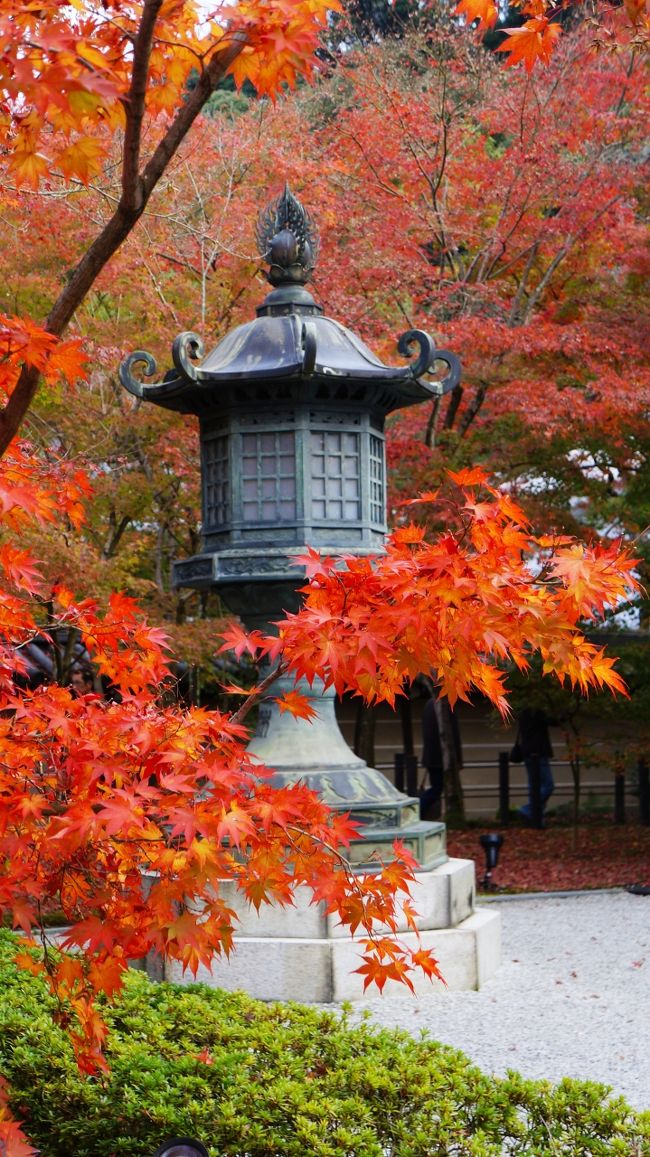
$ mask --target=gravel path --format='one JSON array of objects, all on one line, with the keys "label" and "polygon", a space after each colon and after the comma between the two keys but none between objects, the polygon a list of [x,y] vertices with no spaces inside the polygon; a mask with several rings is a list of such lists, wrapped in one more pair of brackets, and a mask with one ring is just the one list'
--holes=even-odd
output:
[{"label": "gravel path", "polygon": [[564,1076],[601,1081],[638,1109],[650,1109],[650,897],[637,897],[623,891],[548,897],[495,899],[501,911],[503,935],[502,965],[494,977],[478,992],[435,993],[419,999],[410,996],[369,999],[355,1006],[369,1009],[375,1022],[416,1033],[425,1028],[433,1038],[458,1047],[485,1071],[502,1074],[510,1067],[531,1078],[544,1078],[556,1082]]}]

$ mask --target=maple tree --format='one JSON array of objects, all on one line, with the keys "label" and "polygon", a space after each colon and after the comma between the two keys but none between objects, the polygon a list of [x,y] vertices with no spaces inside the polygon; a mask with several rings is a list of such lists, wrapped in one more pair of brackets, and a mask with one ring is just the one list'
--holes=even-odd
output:
[{"label": "maple tree", "polygon": [[[643,171],[643,139],[647,114],[644,68],[632,59],[593,57],[584,31],[566,40],[549,67],[522,86],[485,54],[476,59],[457,38],[446,59],[421,38],[376,52],[347,81],[353,95],[322,132],[336,177],[326,205],[330,214],[345,203],[336,237],[355,273],[345,283],[346,300],[375,342],[386,341],[386,316],[432,325],[442,345],[463,351],[463,387],[425,418],[423,407],[398,417],[395,461],[406,456],[409,435],[417,435],[434,450],[442,444],[448,462],[487,453],[497,431],[496,453],[508,464],[507,436],[531,428],[544,453],[551,434],[563,432],[575,447],[577,424],[620,431],[623,414],[641,416],[648,385],[646,349],[647,320],[634,285],[645,269],[647,228],[638,191]],[[322,293],[336,302],[341,279],[330,276]],[[423,472],[432,466],[425,445],[419,452]],[[406,488],[414,482],[404,470]]]},{"label": "maple tree", "polygon": [[[325,225],[326,241],[317,273],[317,289],[327,312],[344,317],[389,360],[393,334],[400,325],[430,327],[440,344],[463,354],[463,383],[449,398],[396,415],[388,436],[394,498],[431,484],[431,472],[480,460],[502,479],[535,516],[538,525],[559,525],[578,533],[639,533],[647,524],[642,503],[646,437],[650,319],[641,289],[647,274],[647,200],[644,183],[647,106],[646,72],[638,53],[594,56],[588,28],[564,37],[547,68],[529,78],[516,77],[461,36],[414,36],[371,50],[313,93],[301,94],[267,119],[265,137],[275,143],[272,164],[281,164],[297,183],[309,159],[309,202]],[[246,142],[247,124],[239,120],[242,154],[251,182],[263,182],[267,160],[252,162]],[[308,149],[295,150],[301,119],[314,126]]]},{"label": "maple tree", "polygon": [[[580,519],[597,517],[570,503],[577,494],[604,505],[613,478],[622,500],[621,527],[634,533],[643,528],[625,506],[624,493],[640,473],[648,381],[648,315],[638,291],[647,273],[647,226],[643,178],[647,92],[640,55],[594,56],[585,28],[565,37],[548,67],[525,82],[459,34],[415,36],[367,51],[311,91],[283,101],[275,111],[254,109],[231,126],[207,124],[191,157],[182,157],[136,250],[146,255],[153,279],[168,290],[171,322],[176,274],[186,273],[199,331],[213,339],[228,323],[248,318],[261,293],[250,258],[255,211],[274,172],[281,170],[306,197],[325,234],[315,287],[326,312],[344,317],[388,360],[394,357],[392,334],[403,324],[431,327],[442,344],[463,353],[463,383],[450,400],[410,409],[394,421],[389,446],[397,495],[428,485],[431,469],[482,460],[508,481],[520,498],[541,514],[578,532]],[[629,453],[631,436],[641,453]]]},{"label": "maple tree", "polygon": [[[211,21],[192,4],[147,0],[140,7],[114,0],[62,7],[48,0],[38,4],[0,3],[4,101],[0,120],[10,213],[35,205],[36,187],[49,195],[50,230],[67,211],[56,198],[98,178],[94,215],[85,213],[72,264],[54,301],[48,270],[31,305],[2,318],[3,357],[0,381],[6,400],[0,419],[1,606],[0,611],[0,858],[0,909],[27,935],[40,929],[46,950],[41,964],[24,952],[23,966],[45,970],[83,1069],[101,1070],[105,1028],[95,996],[116,991],[128,961],[155,950],[193,968],[232,946],[234,916],[219,894],[219,880],[231,879],[251,903],[286,902],[301,883],[365,940],[361,973],[381,987],[389,977],[408,981],[414,966],[436,974],[435,959],[394,939],[397,898],[407,896],[414,865],[398,846],[393,861],[377,872],[353,875],[343,854],[354,827],[301,785],[277,791],[246,755],[245,710],[270,687],[258,687],[240,712],[209,712],[164,704],[162,693],[170,677],[166,636],[145,623],[131,598],[113,591],[105,602],[77,595],[83,580],[65,570],[63,549],[38,562],[28,547],[59,524],[66,542],[76,541],[90,484],[55,438],[40,437],[40,455],[15,436],[41,382],[47,406],[63,383],[82,377],[88,352],[77,337],[61,340],[72,315],[99,330],[103,270],[134,230],[206,99],[228,69],[266,93],[312,68],[312,51],[326,10],[317,1],[229,5]],[[451,701],[477,687],[505,711],[504,658],[524,669],[537,649],[547,669],[580,688],[623,686],[610,658],[583,637],[579,623],[635,589],[632,562],[616,545],[591,546],[533,535],[516,503],[479,473],[456,472],[450,490],[434,500],[449,528],[429,539],[421,526],[399,526],[382,559],[333,561],[308,556],[305,607],[270,636],[226,632],[234,652],[268,656],[284,670],[351,689],[369,701],[394,698],[419,670],[433,670]],[[73,631],[116,693],[108,700],[52,683],[32,689],[22,685],[24,646],[42,631]],[[52,954],[42,925],[52,908],[63,912],[71,955]],[[0,1140],[15,1154],[29,1151],[16,1124],[0,1108]],[[208,278],[204,233],[197,239],[201,294]],[[256,204],[265,173],[247,186],[241,205]],[[169,463],[170,437],[161,427],[151,437]],[[284,710],[305,713],[299,694],[284,697]],[[333,153],[333,171],[349,178],[349,161]],[[117,192],[102,180],[115,160],[119,177]],[[320,197],[334,221],[334,197],[322,183]],[[123,443],[99,462],[113,472]],[[28,316],[47,300],[44,328]],[[331,290],[332,305],[348,289],[341,281]],[[232,298],[232,282],[224,277],[222,302]],[[198,80],[187,95],[187,76],[198,69]],[[405,518],[433,499],[402,509]],[[293,136],[291,166],[301,163]],[[175,196],[171,181],[161,195]]]},{"label": "maple tree", "polygon": [[[271,790],[262,771],[245,757],[242,716],[160,706],[155,693],[168,675],[161,631],[144,625],[131,599],[115,593],[103,613],[92,600],[78,601],[62,586],[55,593],[57,623],[78,631],[98,669],[120,693],[110,703],[92,693],[75,699],[71,689],[52,684],[26,692],[14,683],[21,645],[37,629],[32,605],[25,595],[38,596],[40,579],[26,553],[7,545],[0,556],[5,582],[1,677],[3,702],[0,846],[7,869],[0,885],[0,902],[25,933],[42,923],[43,906],[56,900],[70,925],[65,942],[84,953],[43,963],[54,989],[81,1022],[73,1037],[83,1065],[101,1065],[102,1022],[92,1002],[95,990],[113,991],[128,960],[156,949],[192,967],[231,946],[233,914],[218,897],[218,880],[233,878],[250,901],[289,900],[292,887],[303,882],[353,929],[361,923],[369,937],[363,970],[378,981],[407,972],[413,952],[373,933],[378,921],[395,930],[394,891],[406,890],[413,865],[402,850],[398,861],[362,879],[331,869],[354,829],[347,817],[333,814],[303,785]],[[277,637],[226,631],[226,645],[280,660],[279,668],[355,690],[369,700],[396,698],[405,680],[423,669],[433,669],[451,701],[477,687],[504,711],[503,674],[494,660],[507,657],[525,668],[531,647],[538,648],[548,669],[586,690],[590,685],[624,689],[611,660],[584,638],[576,624],[633,587],[632,562],[613,547],[591,551],[576,542],[555,543],[530,537],[519,509],[475,471],[454,476],[461,495],[444,502],[459,528],[428,545],[421,527],[397,531],[384,558],[375,561],[348,559],[344,568],[310,553],[305,608],[280,624]],[[56,501],[49,476],[12,452],[6,461],[1,494],[5,518],[15,527],[30,518],[51,519],[57,506],[78,518],[80,480],[57,473]],[[300,715],[299,696],[288,696],[283,706]],[[24,487],[12,484],[11,470],[20,470]],[[549,556],[540,571],[539,551]]]},{"label": "maple tree", "polygon": [[[98,498],[82,542],[46,545],[53,571],[88,574],[87,590],[127,585],[155,615],[183,619],[188,604],[196,616],[196,597],[170,593],[166,577],[170,555],[194,553],[198,531],[193,423],[139,411],[137,428],[115,382],[115,365],[133,337],[167,359],[170,333],[190,325],[209,342],[250,315],[262,292],[253,252],[252,223],[274,173],[281,171],[300,189],[325,229],[316,289],[328,313],[344,317],[390,361],[392,334],[405,323],[428,327],[463,357],[463,384],[450,401],[412,409],[395,420],[388,441],[392,491],[397,498],[431,484],[431,471],[479,460],[510,485],[541,525],[559,525],[581,535],[584,524],[637,534],[646,526],[642,507],[648,320],[638,293],[647,260],[641,174],[647,102],[638,56],[594,56],[585,29],[564,38],[550,66],[527,82],[472,47],[465,34],[446,32],[440,44],[430,35],[375,49],[308,92],[278,102],[277,109],[255,107],[234,122],[204,121],[155,189],[152,214],[137,227],[74,316],[92,362],[91,387],[72,398],[53,389],[39,397],[36,440],[46,448],[52,438],[93,470]],[[26,191],[4,210],[18,241],[26,210],[40,241],[27,270],[23,253],[3,291],[20,311],[37,312],[64,250],[81,253],[111,198],[119,198],[119,152],[112,150],[109,168],[82,197],[44,197]],[[182,628],[189,657],[201,657],[201,646]],[[430,196],[438,180],[445,197]]]},{"label": "maple tree", "polygon": [[[19,0],[4,0],[0,8],[0,45],[2,49],[4,101],[0,129],[8,180],[19,187],[35,188],[57,170],[65,180],[85,183],[98,173],[117,132],[121,135],[120,196],[111,213],[73,269],[47,315],[44,328],[49,336],[59,338],[101,271],[139,221],[160,178],[217,84],[230,71],[240,83],[249,78],[260,93],[271,93],[311,72],[320,30],[329,6],[318,0],[274,0],[270,3],[243,0],[238,4],[200,7],[185,0],[145,0],[141,6],[118,0],[102,3],[83,0],[65,11],[57,1],[26,5]],[[17,432],[34,395],[42,367],[27,359],[21,363],[0,417],[0,450],[5,450]],[[5,341],[14,347],[22,339],[22,329],[6,317],[3,322]],[[188,76],[198,71],[193,88],[187,93]]]}]

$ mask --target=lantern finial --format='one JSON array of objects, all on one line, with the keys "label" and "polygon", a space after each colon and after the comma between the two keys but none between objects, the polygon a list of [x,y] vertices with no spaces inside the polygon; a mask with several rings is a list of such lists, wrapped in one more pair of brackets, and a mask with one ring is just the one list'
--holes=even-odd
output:
[{"label": "lantern finial", "polygon": [[301,285],[308,281],[314,268],[319,246],[318,233],[310,215],[285,183],[284,191],[259,214],[256,231],[257,245],[262,258],[271,264],[266,276],[274,287],[296,284]]}]

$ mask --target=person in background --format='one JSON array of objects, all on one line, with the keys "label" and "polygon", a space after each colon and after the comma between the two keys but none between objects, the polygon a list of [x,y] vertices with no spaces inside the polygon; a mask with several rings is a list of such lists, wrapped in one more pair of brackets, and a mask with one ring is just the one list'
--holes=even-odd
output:
[{"label": "person in background", "polygon": [[550,761],[553,757],[553,750],[549,734],[549,726],[551,722],[542,708],[524,708],[518,718],[517,740],[528,776],[529,801],[519,809],[519,813],[525,820],[530,821],[533,815],[532,786],[533,759],[536,755],[539,761],[541,802],[543,810],[555,787]]},{"label": "person in background", "polygon": [[432,697],[426,701],[422,715],[422,736],[423,740],[422,763],[428,774],[429,785],[422,793],[420,803],[420,817],[425,820],[439,820],[442,815],[442,800],[445,783],[445,773],[449,768],[452,759],[458,767],[462,767],[462,748],[457,718],[446,698],[436,699]]},{"label": "person in background", "polygon": [[95,692],[94,681],[92,668],[88,664],[82,663],[75,663],[71,670],[70,679],[70,686],[75,697]]}]

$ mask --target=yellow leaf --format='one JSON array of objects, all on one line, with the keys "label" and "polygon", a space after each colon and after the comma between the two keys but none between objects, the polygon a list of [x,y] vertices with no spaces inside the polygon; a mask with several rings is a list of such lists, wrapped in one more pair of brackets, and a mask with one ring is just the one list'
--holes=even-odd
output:
[{"label": "yellow leaf", "polygon": [[88,137],[80,137],[77,141],[63,150],[58,159],[64,173],[68,177],[76,177],[85,183],[101,171],[101,164],[104,153],[104,146],[95,139]]},{"label": "yellow leaf", "polygon": [[41,153],[20,149],[13,152],[9,159],[9,166],[15,177],[18,184],[28,186],[36,190],[42,177],[48,173],[48,161]]},{"label": "yellow leaf", "polygon": [[68,98],[69,107],[75,121],[77,122],[85,116],[93,114],[103,104],[103,98],[98,94],[82,89],[75,89],[69,93]]},{"label": "yellow leaf", "polygon": [[107,62],[105,56],[89,42],[80,39],[76,43],[76,51],[78,56],[83,60],[100,69],[107,69]]}]

